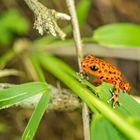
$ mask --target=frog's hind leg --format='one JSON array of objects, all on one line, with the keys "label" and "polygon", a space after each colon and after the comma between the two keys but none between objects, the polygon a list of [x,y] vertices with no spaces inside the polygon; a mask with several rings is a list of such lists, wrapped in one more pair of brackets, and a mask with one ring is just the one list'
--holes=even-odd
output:
[{"label": "frog's hind leg", "polygon": [[113,108],[116,104],[117,102],[118,104],[118,100],[119,88],[115,86],[114,88],[114,92],[112,96],[113,102]]},{"label": "frog's hind leg", "polygon": [[108,103],[113,100],[113,107],[114,109],[117,103],[120,105],[118,101],[118,97],[119,99],[118,95],[120,90],[119,88],[119,84],[115,84],[114,87],[114,91],[111,98],[107,101]]}]

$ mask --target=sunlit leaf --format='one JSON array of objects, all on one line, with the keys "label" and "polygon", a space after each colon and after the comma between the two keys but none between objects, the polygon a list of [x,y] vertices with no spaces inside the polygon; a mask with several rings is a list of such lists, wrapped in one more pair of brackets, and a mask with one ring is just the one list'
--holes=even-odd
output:
[{"label": "sunlit leaf", "polygon": [[46,92],[47,87],[45,83],[39,82],[30,82],[32,83],[27,83],[19,85],[16,85],[9,88],[8,89],[0,90],[0,108],[6,108],[18,103],[24,100],[37,94],[44,94],[42,93]]},{"label": "sunlit leaf", "polygon": [[116,47],[128,46],[133,47],[139,47],[140,45],[140,26],[135,24],[125,23],[114,23],[116,24],[111,24],[100,27],[95,30],[94,31],[93,36],[93,40],[100,44],[105,46]]},{"label": "sunlit leaf", "polygon": [[93,115],[91,123],[91,140],[128,140],[123,136],[125,135],[120,134],[120,133],[106,118],[99,114],[95,114],[97,115]]}]

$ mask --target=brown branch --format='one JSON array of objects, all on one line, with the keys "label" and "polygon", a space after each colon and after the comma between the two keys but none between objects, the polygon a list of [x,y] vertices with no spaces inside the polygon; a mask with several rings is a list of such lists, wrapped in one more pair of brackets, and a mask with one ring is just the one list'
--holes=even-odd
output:
[{"label": "brown branch", "polygon": [[58,12],[53,9],[50,9],[46,7],[37,0],[24,0],[29,7],[33,12],[35,16],[34,28],[38,30],[38,31],[42,36],[44,33],[45,32],[51,34],[56,37],[58,36],[59,37],[62,39],[64,39],[66,35],[61,29],[58,25],[57,22],[58,19],[69,20],[70,20],[70,17],[66,14]]}]

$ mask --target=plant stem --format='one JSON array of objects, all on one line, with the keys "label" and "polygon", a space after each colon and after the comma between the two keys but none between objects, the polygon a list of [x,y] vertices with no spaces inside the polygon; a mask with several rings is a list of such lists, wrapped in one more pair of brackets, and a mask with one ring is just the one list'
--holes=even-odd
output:
[{"label": "plant stem", "polygon": [[[81,63],[82,57],[83,59],[82,46],[80,34],[78,21],[77,19],[75,7],[74,0],[66,0],[67,5],[70,13],[73,27],[73,33],[74,39],[76,46],[76,50],[78,58],[78,60],[79,70],[82,71]],[[89,111],[87,106],[84,102],[83,104],[82,115],[84,130],[84,139],[86,140],[90,140],[90,136],[89,121]]]},{"label": "plant stem", "polygon": [[71,17],[73,28],[73,33],[74,39],[76,46],[76,50],[78,57],[78,61],[79,69],[82,70],[81,65],[81,61],[83,57],[82,48],[82,46],[80,34],[78,20],[77,19],[75,7],[74,0],[66,0],[67,4]]}]

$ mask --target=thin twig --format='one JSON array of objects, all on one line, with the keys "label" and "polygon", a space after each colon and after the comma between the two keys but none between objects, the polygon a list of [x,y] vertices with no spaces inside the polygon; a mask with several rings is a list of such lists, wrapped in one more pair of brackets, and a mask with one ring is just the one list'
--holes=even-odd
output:
[{"label": "thin twig", "polygon": [[69,8],[70,16],[71,14],[71,19],[73,27],[73,33],[74,39],[76,46],[76,51],[78,58],[77,57],[78,61],[79,69],[81,71],[82,70],[81,65],[81,61],[83,57],[82,48],[81,38],[80,35],[79,26],[77,18],[76,13],[74,2],[74,0],[66,0],[68,8]]},{"label": "thin twig", "polygon": [[[78,21],[77,19],[75,7],[74,0],[66,0],[67,5],[70,13],[73,27],[73,33],[74,39],[76,46],[76,53],[77,51],[78,60],[79,70],[82,71],[81,62],[81,61],[83,57],[82,50],[82,46],[80,34]],[[84,102],[83,104],[82,115],[84,130],[84,139],[86,140],[90,140],[89,121],[89,111],[87,106]]]}]

